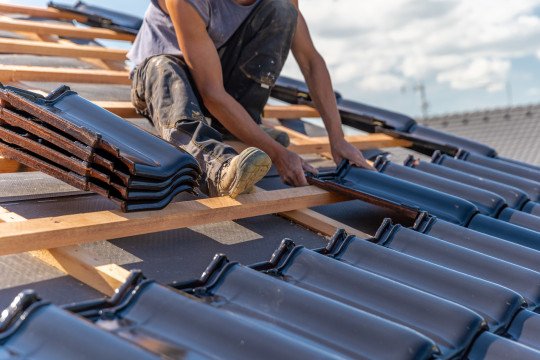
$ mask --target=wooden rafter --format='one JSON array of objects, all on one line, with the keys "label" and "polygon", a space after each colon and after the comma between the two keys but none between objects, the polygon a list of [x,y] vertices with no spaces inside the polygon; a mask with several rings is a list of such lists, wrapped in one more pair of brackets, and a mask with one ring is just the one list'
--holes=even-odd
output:
[{"label": "wooden rafter", "polygon": [[24,166],[16,161],[5,158],[0,155],[0,173],[14,173],[23,170]]},{"label": "wooden rafter", "polygon": [[[129,276],[129,271],[116,264],[112,264],[102,260],[93,252],[78,245],[69,246],[45,250],[39,250],[31,251],[30,254],[49,265],[54,267],[65,273],[70,275],[82,282],[103,293],[110,296]],[[25,223],[27,219],[0,206],[0,222],[11,223]]]},{"label": "wooden rafter", "polygon": [[331,236],[339,229],[344,229],[349,234],[365,238],[369,237],[369,235],[357,229],[342,223],[310,209],[305,209],[301,210],[297,210],[279,213],[279,215],[293,221],[298,224],[300,224],[313,231],[315,231],[327,236]]}]

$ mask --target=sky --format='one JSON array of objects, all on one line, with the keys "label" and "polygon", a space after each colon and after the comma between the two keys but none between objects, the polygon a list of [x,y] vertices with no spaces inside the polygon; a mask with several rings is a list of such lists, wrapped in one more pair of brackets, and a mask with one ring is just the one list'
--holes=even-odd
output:
[{"label": "sky", "polygon": [[[422,115],[421,86],[425,89],[429,115],[515,105],[540,103],[540,0],[379,0],[375,1],[355,0],[300,0],[301,11],[306,19],[316,46],[327,62],[335,87],[344,97],[415,116]],[[148,0],[85,0],[89,3],[108,7],[143,16]],[[302,76],[291,56],[282,74],[295,77]],[[13,3],[29,5],[46,5],[46,0],[8,0]]]}]

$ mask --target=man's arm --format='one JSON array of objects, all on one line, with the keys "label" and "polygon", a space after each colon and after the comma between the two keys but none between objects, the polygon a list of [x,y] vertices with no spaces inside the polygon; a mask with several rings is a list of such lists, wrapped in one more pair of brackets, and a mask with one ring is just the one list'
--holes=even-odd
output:
[{"label": "man's arm", "polygon": [[296,154],[289,151],[275,141],[260,129],[240,103],[227,93],[223,84],[221,63],[216,49],[206,30],[204,22],[197,11],[186,0],[165,0],[167,10],[172,20],[181,50],[206,108],[237,138],[249,145],[258,147],[269,155],[281,176],[284,182],[297,186],[308,185],[304,175],[304,171],[315,171]]},{"label": "man's arm", "polygon": [[[360,151],[345,141],[341,120],[338,110],[335,96],[330,77],[325,61],[316,49],[311,38],[307,25],[299,9],[298,10],[299,14],[297,27],[292,46],[292,51],[295,58],[300,67],[309,89],[311,97],[322,118],[328,133],[334,160],[338,163],[343,159],[347,159],[356,165],[367,168],[373,168],[364,158]],[[294,4],[298,7],[298,0],[292,0]]]}]

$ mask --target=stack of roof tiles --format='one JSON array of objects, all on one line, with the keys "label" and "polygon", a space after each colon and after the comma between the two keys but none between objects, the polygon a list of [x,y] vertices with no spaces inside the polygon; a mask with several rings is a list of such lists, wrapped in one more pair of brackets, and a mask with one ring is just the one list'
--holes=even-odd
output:
[{"label": "stack of roof tiles", "polygon": [[473,243],[458,238],[458,244],[424,234],[418,229],[408,229],[385,221],[374,239],[361,239],[339,231],[324,249],[310,250],[285,239],[268,262],[247,266],[230,261],[223,255],[217,255],[200,279],[167,287],[145,279],[136,271],[112,298],[71,305],[62,309],[41,300],[32,292],[21,293],[3,314],[0,324],[0,354],[6,359],[26,358],[45,359],[96,358],[105,359],[124,358],[143,359],[166,358],[271,359],[313,358],[388,359],[540,359],[540,316],[536,312],[540,304],[540,252],[498,239],[480,235]]},{"label": "stack of roof tiles", "polygon": [[0,149],[3,155],[62,180],[79,189],[99,193],[118,203],[123,211],[132,211],[164,208],[177,194],[186,191],[192,192],[197,185],[200,169],[195,159],[184,151],[86,100],[65,86],[59,88],[45,97],[38,94],[13,87],[1,86],[0,91]]}]

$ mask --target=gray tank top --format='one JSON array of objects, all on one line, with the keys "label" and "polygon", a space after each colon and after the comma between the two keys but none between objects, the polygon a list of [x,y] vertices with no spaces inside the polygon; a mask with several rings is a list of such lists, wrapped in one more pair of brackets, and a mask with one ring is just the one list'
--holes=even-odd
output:
[{"label": "gray tank top", "polygon": [[[127,56],[135,68],[147,58],[152,56],[164,54],[175,55],[181,55],[181,51],[179,46],[171,19],[160,7],[157,0],[152,0],[146,12],[143,23],[134,43]],[[221,47],[234,33],[248,16],[259,1],[257,0],[254,4],[246,6],[240,5],[235,0],[187,0],[196,10],[200,15],[206,26],[207,31],[214,44],[217,49]]]}]

